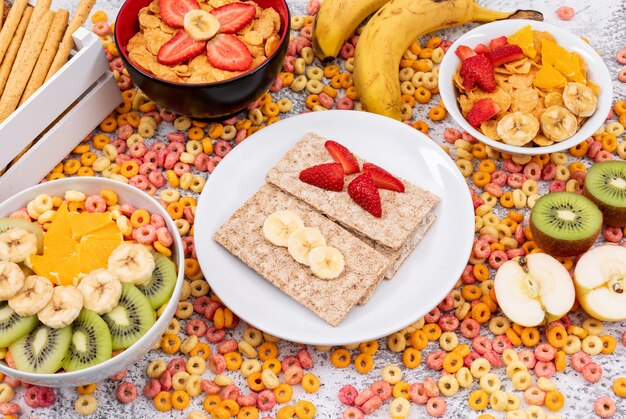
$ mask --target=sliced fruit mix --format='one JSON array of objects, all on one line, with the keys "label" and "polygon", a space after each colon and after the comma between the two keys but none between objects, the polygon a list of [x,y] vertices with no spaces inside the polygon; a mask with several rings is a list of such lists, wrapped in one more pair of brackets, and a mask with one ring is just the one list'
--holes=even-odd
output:
[{"label": "sliced fruit mix", "polygon": [[318,228],[310,227],[305,227],[301,218],[293,212],[288,210],[281,210],[270,214],[265,220],[262,228],[265,239],[277,246],[286,247],[290,255],[298,262],[309,267],[314,275],[321,279],[328,280],[337,278],[343,273],[345,266],[345,261],[342,253],[335,247],[327,246],[325,237]]},{"label": "sliced fruit mix", "polygon": [[515,146],[545,146],[568,139],[576,133],[587,117],[593,115],[597,107],[597,98],[600,93],[600,87],[587,78],[587,69],[583,58],[579,54],[569,52],[557,44],[551,33],[533,30],[529,24],[508,37],[504,36],[491,40],[490,45],[480,44],[473,49],[463,45],[457,48],[455,52],[462,62],[454,78],[454,82],[460,93],[458,99],[462,113],[469,124],[491,139]]},{"label": "sliced fruit mix", "polygon": [[[90,367],[111,358],[113,351],[128,348],[142,337],[155,323],[155,311],[168,302],[176,284],[177,276],[175,264],[164,254],[149,251],[147,246],[130,241],[124,242],[124,237],[111,212],[69,211],[72,204],[62,200],[55,211],[52,198],[41,194],[34,202],[47,206],[49,224],[45,233],[39,223],[19,218],[0,218],[0,332],[0,348],[7,348],[17,370],[38,373],[53,373],[59,370],[72,371]],[[67,196],[77,194],[72,191]]]},{"label": "sliced fruit mix", "polygon": [[215,8],[207,1],[185,0],[154,0],[149,6],[140,10],[139,17],[140,31],[128,41],[127,48],[131,61],[144,70],[166,80],[178,82],[197,83],[204,83],[224,80],[256,67],[268,58],[279,44],[281,24],[280,17],[273,8],[263,9],[255,3],[234,1]]},{"label": "sliced fruit mix", "polygon": [[405,189],[404,184],[398,179],[385,170],[371,163],[364,163],[362,169],[354,155],[344,146],[334,141],[330,140],[325,142],[325,146],[335,163],[325,163],[303,169],[298,176],[301,181],[330,191],[342,192],[344,184],[344,176],[361,173],[350,181],[347,191],[352,200],[373,216],[378,218],[382,218],[382,206],[378,188],[403,193]]}]

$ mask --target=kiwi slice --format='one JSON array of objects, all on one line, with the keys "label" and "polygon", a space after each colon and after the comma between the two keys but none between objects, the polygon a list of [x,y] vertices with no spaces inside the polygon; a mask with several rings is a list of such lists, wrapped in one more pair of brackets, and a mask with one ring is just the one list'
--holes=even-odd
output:
[{"label": "kiwi slice", "polygon": [[112,350],[128,348],[143,336],[152,326],[155,322],[155,315],[149,300],[132,284],[128,283],[124,283],[122,287],[122,293],[118,305],[110,312],[102,316],[109,328],[112,340]]},{"label": "kiwi slice", "polygon": [[111,358],[112,350],[111,334],[105,321],[95,312],[84,308],[72,324],[72,337],[70,346],[67,354],[63,362],[63,368],[67,371],[73,371],[87,368],[105,361]]},{"label": "kiwi slice", "polygon": [[176,285],[177,278],[176,267],[174,263],[166,256],[160,253],[153,253],[155,261],[155,268],[150,279],[137,287],[148,299],[153,309],[157,309],[168,301]]},{"label": "kiwi slice", "polygon": [[553,192],[539,198],[532,209],[530,219],[530,227],[534,240],[541,249],[552,256],[575,256],[583,253],[591,247],[599,235],[602,225],[602,214],[596,205],[590,200],[574,192]]},{"label": "kiwi slice", "polygon": [[60,329],[51,328],[43,324],[39,324],[33,331],[14,342],[9,348],[17,369],[21,371],[44,374],[49,374],[54,373],[62,367],[63,360],[66,355],[69,348],[72,336],[72,326],[67,326]]},{"label": "kiwi slice", "polygon": [[38,244],[37,249],[37,253],[40,254],[43,252],[44,240],[44,236],[42,228],[39,225],[20,218],[0,218],[0,234],[1,234],[11,228],[18,227],[24,228],[30,231],[36,235]]},{"label": "kiwi slice", "polygon": [[593,164],[588,170],[585,179],[585,185],[583,190],[583,194],[594,202],[603,213],[604,222],[606,225],[623,227],[626,226],[626,161],[605,161]]},{"label": "kiwi slice", "polygon": [[9,306],[7,301],[2,301],[0,304],[0,348],[4,348],[7,347],[15,341],[32,331],[38,325],[38,320],[36,315],[21,317]]}]

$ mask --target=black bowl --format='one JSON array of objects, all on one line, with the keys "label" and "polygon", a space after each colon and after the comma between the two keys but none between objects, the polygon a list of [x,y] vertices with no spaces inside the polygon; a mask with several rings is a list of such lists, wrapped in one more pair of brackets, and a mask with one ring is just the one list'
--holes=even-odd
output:
[{"label": "black bowl", "polygon": [[235,77],[221,81],[201,84],[179,83],[163,80],[136,67],[129,59],[126,47],[129,41],[139,30],[138,14],[140,9],[149,5],[153,0],[127,0],[120,9],[115,24],[115,41],[122,60],[133,82],[149,97],[160,105],[177,113],[200,119],[210,119],[225,118],[241,111],[267,91],[281,71],[288,47],[290,28],[290,13],[285,0],[254,0],[262,8],[273,7],[281,18],[281,39],[278,47],[262,64],[250,71]]}]

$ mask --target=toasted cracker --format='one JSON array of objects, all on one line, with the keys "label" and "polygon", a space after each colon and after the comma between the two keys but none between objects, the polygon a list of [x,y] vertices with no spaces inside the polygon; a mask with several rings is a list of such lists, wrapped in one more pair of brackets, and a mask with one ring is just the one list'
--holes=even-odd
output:
[{"label": "toasted cracker", "polygon": [[[435,195],[404,180],[405,192],[401,193],[382,189],[379,190],[382,206],[382,218],[376,218],[364,210],[351,199],[347,192],[347,186],[358,174],[346,176],[344,190],[340,192],[328,191],[300,181],[299,174],[303,169],[316,165],[333,161],[324,144],[326,140],[310,132],[285,154],[285,156],[267,173],[266,181],[306,202],[325,215],[341,224],[350,230],[369,238],[382,245],[394,249],[398,249],[409,240],[411,235],[426,216],[437,205],[439,198]],[[362,160],[355,156],[361,165]]]},{"label": "toasted cracker", "polygon": [[[234,213],[231,217],[215,234],[216,241],[271,283],[333,326],[337,326],[347,314],[361,299],[370,288],[375,287],[382,278],[390,261],[346,230],[321,214],[305,203],[271,185],[263,185],[259,191]],[[285,209],[292,211],[299,215],[306,226],[319,228],[326,239],[328,245],[336,247],[344,256],[345,266],[343,274],[333,280],[321,280],[312,273],[310,268],[295,261],[286,248],[273,245],[263,237],[262,228],[265,218],[275,211]]]}]

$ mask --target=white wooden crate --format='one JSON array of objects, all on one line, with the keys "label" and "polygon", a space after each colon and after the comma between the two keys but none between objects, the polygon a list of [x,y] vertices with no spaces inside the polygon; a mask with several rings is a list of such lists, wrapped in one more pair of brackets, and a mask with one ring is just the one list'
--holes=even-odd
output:
[{"label": "white wooden crate", "polygon": [[0,177],[0,201],[29,186],[38,182],[121,102],[121,94],[113,77],[109,71],[105,53],[97,36],[84,28],[80,28],[73,34],[76,50],[67,63],[8,118],[0,124],[0,168],[6,167],[32,142],[39,137],[37,143],[32,147]]}]

